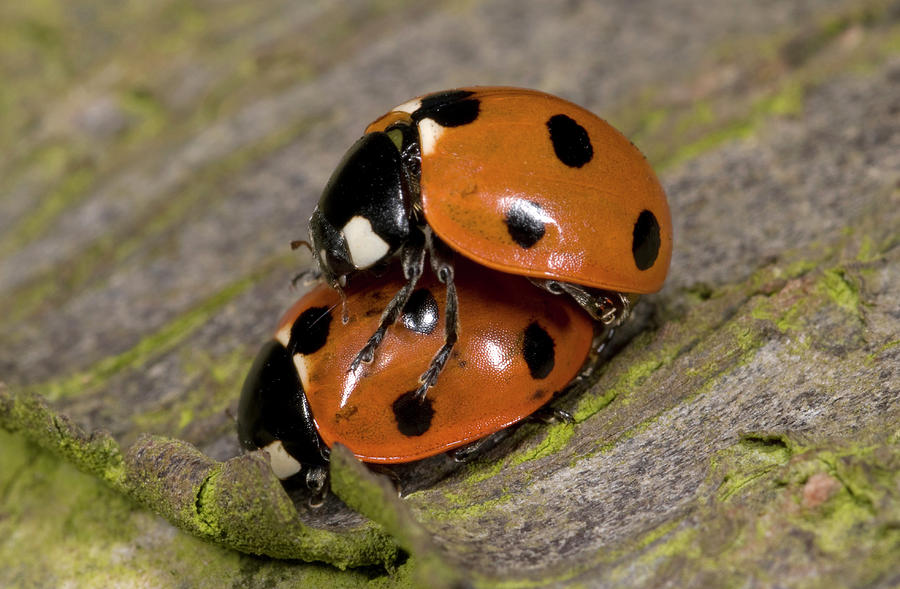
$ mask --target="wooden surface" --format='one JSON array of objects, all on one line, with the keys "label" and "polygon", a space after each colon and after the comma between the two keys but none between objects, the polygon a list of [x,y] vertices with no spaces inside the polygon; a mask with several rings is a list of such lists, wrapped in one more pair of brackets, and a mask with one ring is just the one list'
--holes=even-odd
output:
[{"label": "wooden surface", "polygon": [[[164,1],[146,4],[47,1],[0,6],[0,382],[0,546],[0,585],[171,587],[415,586],[425,580],[481,586],[772,587],[893,587],[900,584],[900,314],[900,6],[885,0],[710,2],[298,2]],[[336,461],[335,491],[372,523],[334,500],[314,514],[292,504],[254,456],[240,458],[232,417],[243,376],[280,315],[300,293],[289,282],[309,261],[287,244],[305,236],[306,219],[333,167],[367,123],[391,106],[424,92],[474,84],[527,86],[561,95],[607,118],[648,154],[669,194],[675,231],[672,271],[663,292],[642,298],[634,323],[618,335],[610,362],[590,389],[563,402],[576,424],[527,425],[481,458],[454,471],[437,462],[409,471],[412,492],[401,502],[348,460]]]}]

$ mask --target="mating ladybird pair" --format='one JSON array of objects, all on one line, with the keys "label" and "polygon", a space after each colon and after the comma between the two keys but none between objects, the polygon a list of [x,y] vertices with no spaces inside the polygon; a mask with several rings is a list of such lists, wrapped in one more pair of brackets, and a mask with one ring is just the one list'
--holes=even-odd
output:
[{"label": "mating ladybird pair", "polygon": [[645,158],[624,136],[590,112],[561,99],[537,91],[486,86],[431,94],[400,105],[368,126],[365,135],[352,146],[329,181],[309,223],[310,245],[324,283],[307,294],[282,318],[274,340],[262,349],[245,383],[239,410],[239,436],[246,449],[267,448],[277,475],[285,479],[307,467],[307,480],[314,488],[322,482],[330,445],[340,441],[365,462],[392,463],[417,460],[477,441],[530,415],[578,375],[599,340],[626,318],[635,296],[661,289],[671,258],[672,232],[666,196]]}]

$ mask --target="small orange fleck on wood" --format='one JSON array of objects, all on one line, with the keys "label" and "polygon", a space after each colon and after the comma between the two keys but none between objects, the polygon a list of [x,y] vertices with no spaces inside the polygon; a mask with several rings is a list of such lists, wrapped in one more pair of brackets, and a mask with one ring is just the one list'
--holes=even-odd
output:
[{"label": "small orange fleck on wood", "polygon": [[827,501],[842,486],[839,481],[827,473],[816,473],[809,478],[803,488],[802,504],[804,508],[815,508]]}]

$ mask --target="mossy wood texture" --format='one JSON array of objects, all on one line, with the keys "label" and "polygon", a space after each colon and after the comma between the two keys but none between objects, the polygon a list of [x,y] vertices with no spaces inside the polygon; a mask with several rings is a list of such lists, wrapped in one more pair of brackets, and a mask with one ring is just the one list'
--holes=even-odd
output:
[{"label": "mossy wood texture", "polygon": [[[0,382],[0,586],[304,587],[337,586],[895,587],[900,584],[900,76],[900,6],[888,0],[811,0],[807,2],[534,2],[225,2],[168,0],[146,4],[48,1],[0,6]],[[600,114],[634,140],[654,164],[669,194],[676,238],[671,273],[664,291],[642,298],[633,323],[616,335],[608,362],[586,390],[559,401],[576,422],[527,425],[465,466],[438,458],[400,472],[408,495],[398,500],[389,484],[336,447],[332,469],[334,495],[317,511],[283,490],[260,455],[239,453],[233,419],[242,377],[283,310],[301,293],[289,281],[310,262],[287,245],[305,234],[305,221],[333,167],[367,123],[390,107],[422,92],[475,84],[528,86],[561,95]]]}]

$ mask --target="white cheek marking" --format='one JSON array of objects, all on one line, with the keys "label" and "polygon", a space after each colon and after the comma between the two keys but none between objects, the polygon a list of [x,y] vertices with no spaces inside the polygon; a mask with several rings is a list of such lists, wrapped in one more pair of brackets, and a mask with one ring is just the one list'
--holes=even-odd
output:
[{"label": "white cheek marking", "polygon": [[309,390],[309,369],[306,357],[302,354],[297,353],[293,357],[293,361],[299,377],[302,386],[305,391]]},{"label": "white cheek marking", "polygon": [[302,465],[286,451],[281,441],[276,440],[262,449],[269,454],[270,460],[270,465],[274,473],[279,479],[283,480],[298,473],[302,469]]},{"label": "white cheek marking", "polygon": [[287,348],[290,340],[290,336],[292,327],[292,323],[287,323],[280,329],[279,329],[275,335],[275,339],[280,343],[286,348]]},{"label": "white cheek marking", "polygon": [[421,100],[417,99],[413,99],[394,108],[393,111],[399,111],[411,114],[420,108],[421,104]]},{"label": "white cheek marking", "polygon": [[346,241],[353,264],[358,269],[368,268],[386,255],[389,250],[389,245],[373,231],[370,221],[362,216],[353,216],[341,230]]},{"label": "white cheek marking", "polygon": [[430,119],[426,118],[420,121],[418,125],[419,130],[421,151],[423,156],[429,155],[433,152],[438,141],[445,130],[445,128]]}]

